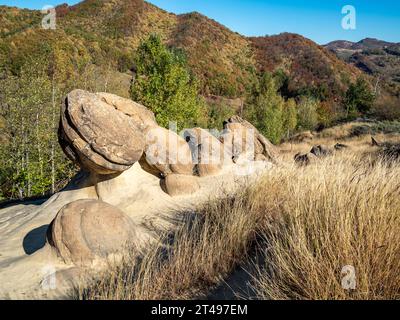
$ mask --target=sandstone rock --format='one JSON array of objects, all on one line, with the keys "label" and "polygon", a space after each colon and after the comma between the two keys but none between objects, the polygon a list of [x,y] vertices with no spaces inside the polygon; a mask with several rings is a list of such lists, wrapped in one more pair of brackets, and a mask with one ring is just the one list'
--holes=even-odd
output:
[{"label": "sandstone rock", "polygon": [[311,132],[312,131],[304,131],[306,132],[302,132],[295,135],[289,140],[293,142],[300,143],[305,141],[309,141],[312,140],[314,136],[313,135]]},{"label": "sandstone rock", "polygon": [[[254,144],[254,156],[261,154],[265,156],[270,162],[275,163],[277,162],[277,157],[278,153],[275,146],[266,138],[249,122],[236,115],[223,122],[225,131],[231,131],[231,130],[243,133],[243,129],[240,129],[240,126],[236,125],[232,126],[232,124],[240,124],[244,127],[253,132],[253,137],[246,138],[251,144],[254,140],[253,146]],[[248,147],[244,149],[248,151]]]},{"label": "sandstone rock", "polygon": [[324,157],[332,154],[332,150],[331,150],[327,147],[323,145],[315,145],[317,146],[313,146],[310,152],[312,154],[313,154],[318,157]]},{"label": "sandstone rock", "polygon": [[90,266],[98,260],[107,258],[111,255],[121,253],[127,248],[131,250],[134,244],[138,226],[135,225],[128,216],[117,208],[99,200],[86,200],[74,201],[63,207],[52,222],[48,230],[47,238],[49,243],[56,251],[59,257],[63,259],[65,263],[71,264],[72,263],[78,266]]},{"label": "sandstone rock", "polygon": [[258,144],[255,138],[254,131],[250,130],[241,124],[239,123],[228,123],[224,125],[224,130],[220,138],[222,143],[223,143],[227,154],[229,154],[231,158],[236,164],[239,158],[244,159],[244,158],[250,161],[255,159],[255,155],[261,152],[262,147],[261,144]]},{"label": "sandstone rock", "polygon": [[316,163],[318,159],[318,157],[311,153],[303,154],[299,153],[295,155],[294,160],[298,165],[303,166],[307,166],[311,164]]},{"label": "sandstone rock", "polygon": [[144,154],[140,161],[142,168],[150,173],[159,177],[164,177],[173,173],[187,175],[193,175],[193,163],[190,148],[185,140],[174,132],[161,127],[154,127],[146,132],[145,143],[146,147],[145,148]]},{"label": "sandstone rock", "polygon": [[371,142],[372,146],[376,146],[380,147],[381,146],[381,142],[380,144],[374,137],[371,137]]},{"label": "sandstone rock", "polygon": [[339,151],[345,149],[349,148],[347,147],[349,146],[341,143],[337,143],[334,147],[335,150]]},{"label": "sandstone rock", "polygon": [[200,177],[205,176],[218,174],[221,170],[225,161],[231,162],[230,156],[227,153],[226,156],[223,144],[214,136],[204,129],[198,128],[194,128],[185,131],[184,135],[190,147],[192,154],[192,158],[195,165],[195,170]]},{"label": "sandstone rock", "polygon": [[138,127],[134,119],[105,102],[97,95],[81,90],[74,90],[67,96],[66,103],[62,108],[59,132],[59,138],[60,144],[68,157],[72,160],[78,162],[82,167],[100,174],[109,174],[121,172],[127,169],[140,159],[142,155],[144,147],[144,136],[140,128],[140,122]]},{"label": "sandstone rock", "polygon": [[154,113],[142,105],[133,101],[113,94],[107,93],[97,93],[101,100],[114,107],[118,110],[132,118],[134,121],[136,126],[141,130],[147,130],[148,128],[157,127],[158,125],[155,118]]},{"label": "sandstone rock", "polygon": [[162,181],[162,187],[166,193],[167,193],[171,196],[189,195],[194,193],[200,189],[200,185],[198,181],[199,177],[186,175],[175,174],[171,174],[165,177]]}]

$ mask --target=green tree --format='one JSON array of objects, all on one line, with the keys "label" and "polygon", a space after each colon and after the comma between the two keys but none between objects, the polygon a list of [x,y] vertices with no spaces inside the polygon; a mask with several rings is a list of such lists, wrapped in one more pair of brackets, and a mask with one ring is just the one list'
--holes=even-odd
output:
[{"label": "green tree", "polygon": [[259,83],[254,89],[252,94],[248,101],[245,111],[245,117],[256,126],[258,130],[268,138],[271,142],[276,144],[280,142],[285,132],[284,123],[284,108],[285,102],[284,100],[277,91],[275,81],[272,75],[268,73],[264,73],[261,77]]},{"label": "green tree", "polygon": [[9,180],[12,184],[11,190],[21,198],[35,194],[44,194],[48,181],[45,173],[46,157],[46,146],[48,142],[48,135],[45,133],[49,125],[46,111],[48,110],[50,101],[48,95],[51,90],[51,84],[40,64],[32,61],[22,67],[19,77],[9,76],[6,82],[2,81],[2,89],[4,93],[4,102],[6,107],[8,142],[1,147],[2,165],[2,179],[6,173],[9,175]]},{"label": "green tree", "polygon": [[74,168],[70,161],[67,161],[62,151],[58,146],[57,132],[60,104],[67,88],[59,85],[59,81],[66,81],[64,77],[59,76],[65,72],[59,63],[55,69],[55,59],[50,63],[48,59],[42,56],[38,57],[32,56],[21,66],[18,75],[6,74],[0,82],[1,95],[0,100],[0,114],[5,120],[5,140],[0,146],[0,191],[6,198],[23,198],[38,195],[42,195],[56,191],[56,183],[70,177],[74,172]]},{"label": "green tree", "polygon": [[297,126],[298,121],[297,118],[297,107],[296,103],[294,99],[289,99],[285,104],[283,115],[283,124],[285,133],[287,138],[294,132]]},{"label": "green tree", "polygon": [[131,95],[132,99],[141,103],[153,111],[159,124],[164,127],[168,127],[170,121],[176,121],[179,129],[196,124],[199,116],[202,102],[198,94],[198,86],[196,81],[187,68],[187,64],[183,54],[179,52],[168,49],[162,42],[159,36],[152,35],[141,43],[136,53],[135,63],[136,67],[136,76],[131,87]]},{"label": "green tree", "polygon": [[319,107],[319,101],[311,97],[303,97],[299,103],[297,108],[298,112],[298,127],[304,130],[311,130],[315,129],[318,123],[318,113],[317,111]]},{"label": "green tree", "polygon": [[358,78],[356,83],[351,83],[346,93],[344,101],[347,113],[347,116],[354,116],[358,113],[364,113],[368,112],[371,108],[375,100],[375,96],[371,90],[369,85],[367,81],[363,78]]}]

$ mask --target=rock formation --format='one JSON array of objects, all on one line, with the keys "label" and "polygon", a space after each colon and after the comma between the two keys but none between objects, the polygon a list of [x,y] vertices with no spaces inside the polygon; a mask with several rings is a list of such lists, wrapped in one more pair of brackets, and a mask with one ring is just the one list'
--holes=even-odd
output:
[{"label": "rock formation", "polygon": [[195,171],[200,177],[218,174],[222,169],[223,165],[227,162],[232,163],[232,156],[230,150],[223,145],[218,139],[206,130],[199,128],[193,128],[195,129],[186,130],[184,134],[185,138],[190,147],[192,154],[192,159],[195,166]]},{"label": "rock formation", "polygon": [[349,146],[341,143],[336,143],[333,147],[329,147],[324,145],[317,145],[313,146],[311,150],[307,153],[299,153],[294,156],[294,159],[295,163],[301,166],[305,166],[316,163],[318,160],[334,154],[336,152],[340,152],[348,148],[349,148]]},{"label": "rock formation", "polygon": [[324,157],[332,154],[333,152],[331,149],[326,146],[322,145],[315,145],[317,146],[313,146],[310,152],[311,153],[315,155],[317,157]]},{"label": "rock formation", "polygon": [[78,200],[63,207],[51,224],[48,234],[48,241],[55,249],[58,255],[65,263],[74,264],[78,266],[89,266],[97,261],[108,257],[109,255],[121,253],[126,249],[132,250],[138,228],[129,217],[116,207],[101,201],[95,200]]},{"label": "rock formation", "polygon": [[316,163],[318,157],[316,156],[312,153],[308,153],[304,154],[299,153],[295,155],[294,158],[295,163],[299,165],[300,166],[308,166],[308,165]]},{"label": "rock formation", "polygon": [[[81,267],[92,266],[98,261],[116,255],[127,246],[139,252],[142,244],[138,239],[140,227],[119,207],[128,208],[133,205],[128,201],[135,201],[131,189],[137,188],[139,183],[131,168],[138,165],[145,171],[159,179],[159,187],[172,197],[193,195],[201,189],[201,179],[220,174],[224,169],[237,163],[259,161],[276,162],[276,152],[274,146],[248,122],[238,117],[233,117],[224,122],[224,130],[219,139],[204,129],[199,128],[189,129],[184,132],[183,137],[174,132],[158,126],[154,114],[143,106],[130,100],[106,93],[91,93],[81,90],[76,90],[69,93],[62,108],[59,132],[59,141],[66,155],[89,173],[99,200],[91,199],[72,201],[61,208],[49,228],[47,240],[58,256],[66,263]],[[123,199],[126,192],[128,199]]]},{"label": "rock formation", "polygon": [[67,156],[82,167],[88,170],[101,174],[111,174],[125,171],[141,158],[145,144],[144,135],[140,128],[140,123],[133,118],[117,109],[112,105],[108,104],[97,95],[80,90],[76,90],[67,95],[66,102],[61,111],[61,117],[59,133],[59,138],[60,144]]},{"label": "rock formation", "polygon": [[254,160],[262,160],[269,161],[273,163],[277,163],[277,153],[276,149],[269,140],[264,137],[252,124],[238,116],[233,116],[224,122],[224,133],[221,140],[224,143],[232,143],[232,148],[233,152],[232,156],[234,160],[241,156],[246,155]]}]

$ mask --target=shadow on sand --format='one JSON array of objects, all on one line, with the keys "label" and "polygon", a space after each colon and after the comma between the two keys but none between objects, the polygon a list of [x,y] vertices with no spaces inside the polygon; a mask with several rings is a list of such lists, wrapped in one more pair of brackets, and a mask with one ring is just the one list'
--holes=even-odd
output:
[{"label": "shadow on sand", "polygon": [[23,247],[26,254],[30,255],[34,253],[45,246],[46,240],[46,235],[49,225],[47,224],[40,227],[36,228],[32,230],[24,237],[23,242]]}]

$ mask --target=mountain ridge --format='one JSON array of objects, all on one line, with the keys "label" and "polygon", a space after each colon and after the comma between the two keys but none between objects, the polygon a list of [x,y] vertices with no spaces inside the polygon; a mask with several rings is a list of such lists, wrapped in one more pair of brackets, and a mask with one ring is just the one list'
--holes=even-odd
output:
[{"label": "mountain ridge", "polygon": [[0,7],[0,37],[0,65],[16,70],[28,56],[37,51],[38,43],[59,47],[71,61],[71,65],[80,64],[75,62],[83,57],[95,65],[109,65],[118,72],[124,73],[133,69],[133,54],[140,41],[152,33],[158,33],[166,44],[181,50],[186,54],[190,68],[199,80],[201,85],[201,94],[222,96],[232,99],[245,96],[259,72],[267,71],[272,72],[282,70],[288,75],[288,88],[292,97],[307,90],[323,93],[319,95],[331,104],[337,104],[351,82],[364,73],[352,63],[348,64],[326,47],[318,44],[300,35],[290,33],[261,37],[246,37],[197,12],[187,13],[178,15],[168,12],[142,0],[86,0],[71,6],[64,4],[57,6],[57,30],[40,30],[40,22],[43,16],[40,11]]},{"label": "mountain ridge", "polygon": [[373,38],[365,38],[358,42],[342,41],[341,40],[328,43],[328,44],[324,47],[333,52],[344,61],[353,65],[369,75],[384,79],[387,81],[400,84],[400,43],[389,42]]}]

